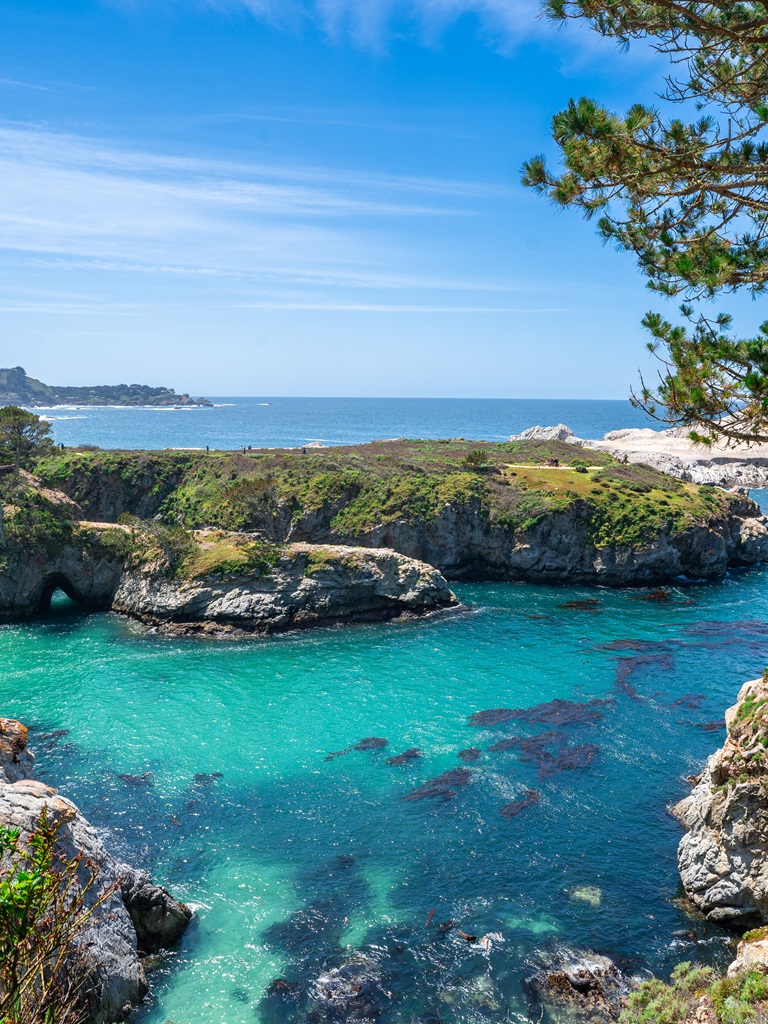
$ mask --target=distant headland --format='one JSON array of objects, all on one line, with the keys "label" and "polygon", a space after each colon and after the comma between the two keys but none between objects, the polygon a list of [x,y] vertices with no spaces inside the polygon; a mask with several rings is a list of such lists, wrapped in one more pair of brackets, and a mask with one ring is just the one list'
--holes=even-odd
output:
[{"label": "distant headland", "polygon": [[22,367],[0,369],[0,404],[11,404],[32,407],[49,407],[65,405],[98,406],[213,406],[209,399],[200,397],[193,398],[186,394],[177,394],[173,389],[136,384],[101,385],[97,386],[51,386],[29,376]]}]

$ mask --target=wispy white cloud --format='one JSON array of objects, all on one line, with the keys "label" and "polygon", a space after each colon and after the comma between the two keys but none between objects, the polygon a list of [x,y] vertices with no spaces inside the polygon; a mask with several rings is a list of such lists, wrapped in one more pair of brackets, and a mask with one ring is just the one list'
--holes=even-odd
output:
[{"label": "wispy white cloud", "polygon": [[[296,29],[307,22],[314,23],[332,38],[352,37],[356,42],[377,48],[393,37],[416,34],[426,42],[436,42],[443,31],[464,15],[474,16],[483,32],[503,46],[547,31],[547,21],[540,16],[540,7],[537,0],[165,0],[178,6],[198,7],[205,6],[224,12],[240,9],[249,11],[253,16],[280,27]],[[114,5],[130,8],[142,7],[148,0],[106,0]]]},{"label": "wispy white cloud", "polygon": [[240,308],[255,309],[266,311],[364,312],[469,314],[538,314],[573,313],[574,309],[561,307],[520,307],[498,306],[460,306],[443,304],[415,305],[377,303],[359,303],[299,302],[273,302],[267,302],[242,304]]},{"label": "wispy white cloud", "polygon": [[481,278],[475,282],[447,270],[429,273],[428,242],[421,246],[415,224],[433,225],[475,218],[512,193],[493,184],[348,172],[325,168],[247,164],[144,151],[106,141],[50,132],[34,125],[0,124],[0,246],[6,267],[97,274],[106,279],[139,273],[157,283],[194,277],[211,292],[226,285],[260,302],[294,302],[285,288],[301,288],[301,302],[323,304],[339,289],[400,290],[414,296],[415,289],[513,292],[521,286]]},{"label": "wispy white cloud", "polygon": [[29,90],[46,92],[50,91],[48,87],[38,84],[23,81],[7,77],[0,77],[0,86],[4,86],[14,88],[19,88]]}]

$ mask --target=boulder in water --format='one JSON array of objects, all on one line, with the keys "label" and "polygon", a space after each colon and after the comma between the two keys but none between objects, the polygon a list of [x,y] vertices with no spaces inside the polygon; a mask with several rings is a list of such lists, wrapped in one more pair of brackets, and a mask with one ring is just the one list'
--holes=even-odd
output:
[{"label": "boulder in water", "polygon": [[623,1001],[631,989],[628,981],[610,957],[590,952],[575,950],[563,947],[547,958],[523,984],[530,1001],[532,1012],[549,1024],[613,1024],[619,1020]]}]

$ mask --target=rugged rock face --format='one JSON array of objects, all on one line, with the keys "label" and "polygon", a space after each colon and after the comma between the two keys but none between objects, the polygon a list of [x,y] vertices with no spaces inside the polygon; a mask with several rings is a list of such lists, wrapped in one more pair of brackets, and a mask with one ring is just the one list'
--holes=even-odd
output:
[{"label": "rugged rock face", "polygon": [[440,573],[432,567],[391,551],[339,546],[323,547],[296,543],[283,548],[278,564],[265,576],[253,572],[228,574],[226,579],[209,576],[181,581],[168,579],[156,565],[145,566],[125,572],[114,598],[112,609],[150,624],[182,631],[218,632],[229,629],[269,632],[331,622],[381,619],[410,614],[422,614],[458,603]]},{"label": "rugged rock face", "polygon": [[149,990],[139,954],[176,944],[183,934],[193,913],[164,889],[154,884],[147,875],[113,859],[104,848],[96,831],[82,816],[75,805],[52,789],[32,777],[34,757],[27,748],[27,729],[16,721],[0,718],[0,824],[21,829],[23,840],[33,832],[45,808],[50,821],[59,825],[61,850],[68,859],[82,853],[99,868],[98,884],[87,896],[92,906],[106,889],[116,886],[115,892],[94,912],[84,937],[90,946],[90,956],[94,964],[89,988],[90,1024],[107,1024],[124,1019],[143,999]]},{"label": "rugged rock face", "polygon": [[630,983],[610,958],[602,955],[563,947],[552,954],[524,984],[532,1009],[550,1024],[610,1024],[619,1020],[624,999],[630,991]]},{"label": "rugged rock face", "polygon": [[[527,482],[525,462],[531,457],[510,451],[497,452],[488,472],[465,473],[448,443],[439,472],[407,460],[428,457],[416,443],[393,444],[393,452],[383,443],[360,455],[364,468],[357,468],[358,449],[346,452],[301,486],[291,480],[306,469],[312,456],[290,453],[237,458],[133,454],[124,477],[106,458],[72,455],[50,475],[79,500],[90,517],[113,520],[125,511],[147,520],[164,514],[169,522],[183,520],[193,506],[192,523],[209,526],[238,500],[238,526],[274,544],[294,543],[387,548],[435,567],[449,579],[504,580],[563,583],[593,583],[615,586],[655,583],[681,575],[710,577],[725,573],[729,566],[753,564],[768,559],[768,521],[750,499],[710,492],[706,495],[680,490],[681,485],[654,474],[611,464],[606,456],[584,455],[609,474],[582,475],[563,465]],[[532,430],[557,435],[550,441],[532,440],[534,459],[542,460],[537,443],[565,458],[572,449],[560,436],[569,429],[562,426]],[[282,492],[272,473],[284,473]],[[644,492],[654,491],[655,498],[644,505]],[[609,508],[611,493],[620,501]],[[631,523],[627,541],[624,523]]]},{"label": "rugged rock face", "polygon": [[690,796],[677,804],[673,811],[688,830],[679,846],[678,863],[685,892],[696,907],[710,919],[742,928],[768,922],[768,791],[766,786],[768,759],[763,743],[767,738],[768,682],[760,679],[746,683],[740,692],[738,701],[726,714],[728,737],[723,747],[710,757],[705,770]]},{"label": "rugged rock face", "polygon": [[[28,550],[23,557],[8,561],[0,571],[0,621],[24,618],[46,608],[54,591],[59,587],[70,597],[89,609],[104,610],[109,608],[123,573],[125,557],[112,547],[99,544],[94,531],[94,544],[84,545],[75,540],[47,550],[43,547]],[[108,526],[103,532],[109,534],[121,528]]]},{"label": "rugged rock face", "polygon": [[[725,573],[729,565],[748,565],[768,559],[768,522],[749,500],[732,506],[730,517],[704,524],[692,524],[682,533],[663,531],[642,547],[596,547],[591,536],[589,507],[577,501],[566,511],[552,513],[528,530],[516,531],[488,521],[477,508],[449,506],[432,520],[394,522],[357,535],[356,543],[376,548],[386,547],[437,567],[449,579],[502,580],[565,583],[595,583],[618,586],[659,581],[681,575],[709,577]],[[316,523],[297,518],[288,533],[291,539],[327,539],[331,544],[340,540],[334,532]]]}]

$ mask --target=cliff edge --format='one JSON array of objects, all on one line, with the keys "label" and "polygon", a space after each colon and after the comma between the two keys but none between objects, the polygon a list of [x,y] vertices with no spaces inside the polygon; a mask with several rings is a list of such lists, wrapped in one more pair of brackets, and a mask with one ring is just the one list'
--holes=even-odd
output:
[{"label": "cliff edge", "polygon": [[18,721],[0,718],[0,825],[20,830],[23,845],[29,840],[45,810],[49,822],[59,827],[59,851],[68,861],[82,853],[85,863],[91,861],[98,871],[97,885],[88,891],[86,907],[93,907],[105,891],[114,890],[93,912],[82,937],[88,948],[89,978],[86,984],[89,1011],[88,1024],[107,1024],[125,1019],[141,1002],[149,990],[141,959],[142,954],[173,946],[180,940],[193,915],[191,910],[153,882],[147,874],[115,859],[106,851],[98,834],[73,803],[33,777],[34,755],[27,749],[28,730]]},{"label": "cliff edge", "polygon": [[768,923],[768,680],[761,678],[747,683],[741,688],[737,703],[726,712],[727,738],[722,748],[711,756],[691,795],[676,805],[672,811],[688,829],[678,849],[678,862],[684,890],[696,908],[712,920],[743,928]]}]

